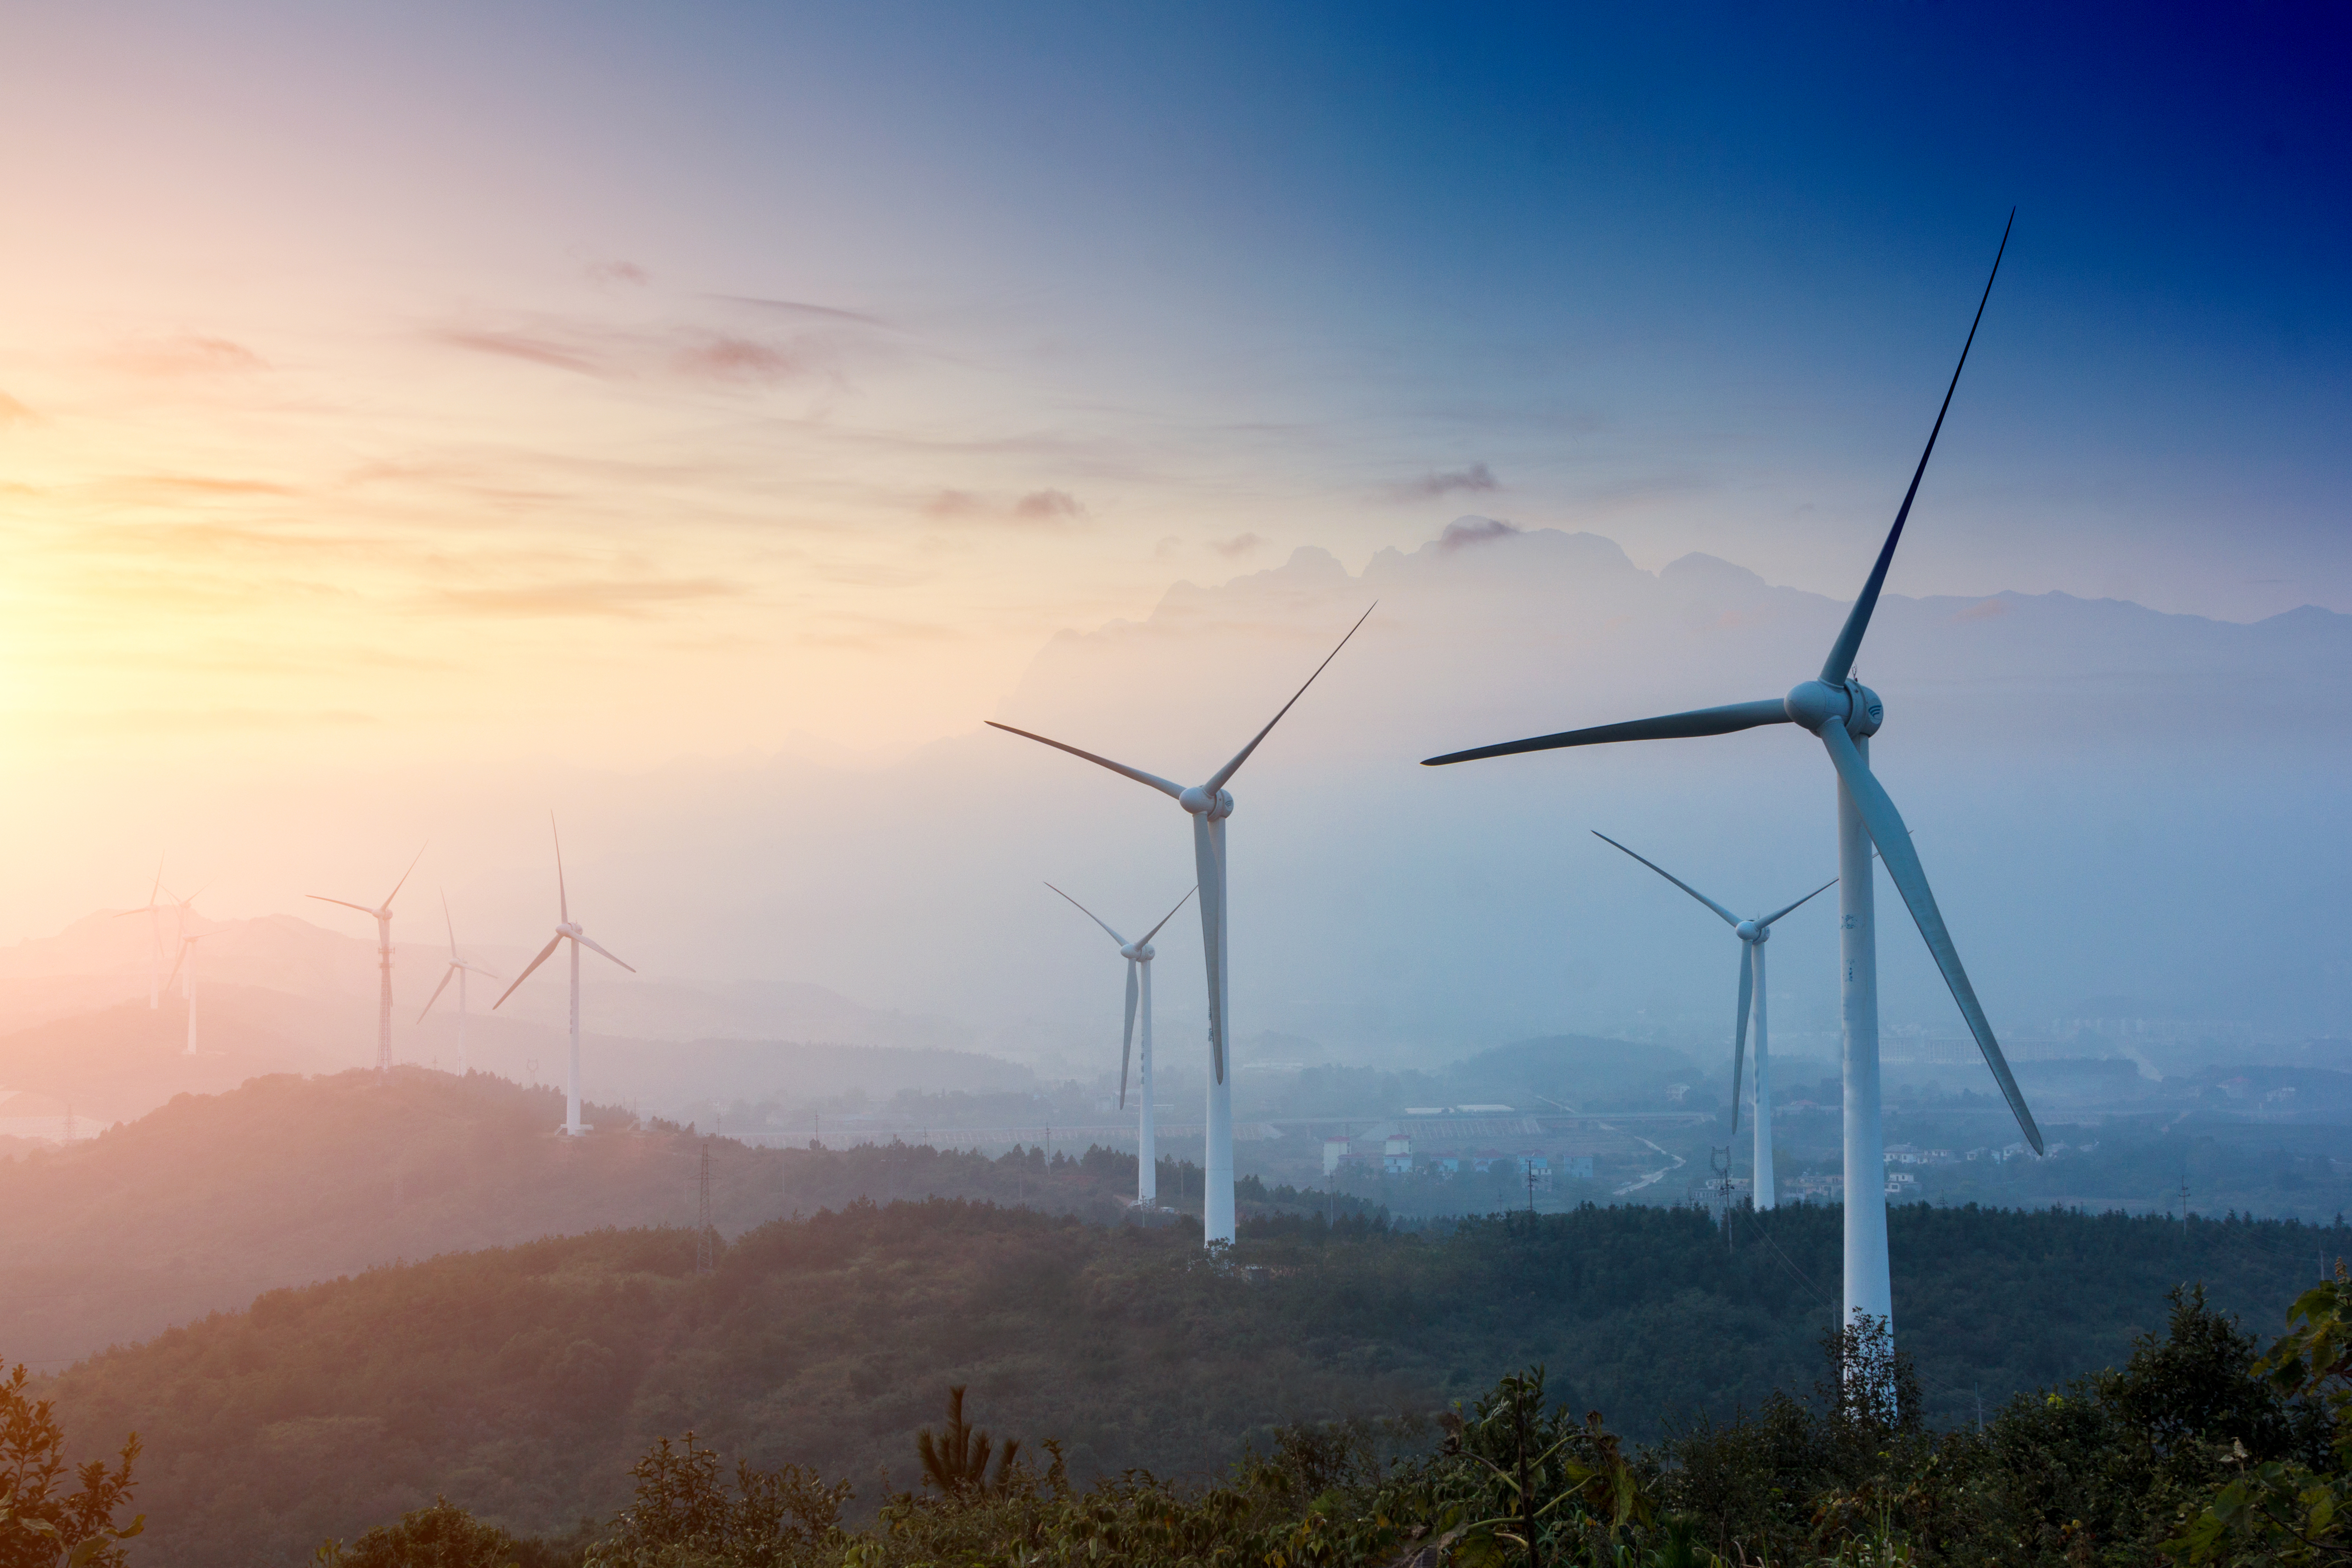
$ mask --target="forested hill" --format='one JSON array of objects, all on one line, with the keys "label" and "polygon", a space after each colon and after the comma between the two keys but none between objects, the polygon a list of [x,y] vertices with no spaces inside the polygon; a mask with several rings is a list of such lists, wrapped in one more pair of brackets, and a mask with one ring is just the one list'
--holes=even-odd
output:
[{"label": "forested hill", "polygon": [[[1079,1478],[1131,1467],[1202,1474],[1286,1419],[1433,1410],[1531,1361],[1549,1363],[1555,1394],[1635,1436],[1813,1381],[1836,1279],[1840,1215],[1811,1207],[1741,1218],[1732,1242],[1695,1211],[1631,1207],[1477,1221],[1424,1235],[1301,1220],[1263,1222],[1245,1232],[1233,1268],[1212,1268],[1184,1229],[1089,1225],[1034,1212],[935,1201],[852,1208],[757,1227],[720,1250],[713,1274],[698,1276],[690,1230],[609,1231],[394,1267],[290,1291],[79,1365],[48,1386],[71,1433],[142,1435],[147,1530],[133,1562],[180,1564],[300,1563],[325,1535],[349,1536],[441,1494],[517,1530],[539,1533],[610,1512],[627,1497],[627,1468],[654,1437],[693,1429],[722,1451],[852,1479],[866,1498],[913,1482],[913,1439],[950,1383],[969,1384],[976,1411],[999,1435],[1060,1438]],[[2134,1331],[2163,1326],[2166,1289],[2188,1276],[2210,1280],[2216,1302],[2270,1332],[2322,1251],[2352,1251],[2352,1234],[2285,1223],[2199,1222],[2188,1235],[2161,1220],[1913,1207],[1893,1215],[1897,1333],[1920,1362],[1934,1421],[1953,1425],[2011,1393],[2121,1361]]]},{"label": "forested hill", "polygon": [[[1033,1150],[1007,1159],[894,1145],[840,1151],[758,1149],[635,1120],[616,1108],[590,1106],[595,1133],[574,1142],[552,1134],[563,1113],[561,1093],[478,1073],[462,1079],[420,1068],[399,1068],[387,1078],[362,1070],[319,1078],[265,1076],[223,1095],[187,1095],[96,1139],[0,1164],[0,1320],[11,1355],[45,1369],[216,1310],[241,1308],[264,1289],[327,1279],[383,1263],[604,1227],[694,1223],[700,1158],[709,1146],[715,1224],[727,1236],[782,1216],[870,1197],[972,1196],[1112,1220],[1135,1191],[1132,1156],[1053,1163]],[[1198,1193],[1198,1173],[1171,1169],[1161,1178],[1164,1194]]]}]

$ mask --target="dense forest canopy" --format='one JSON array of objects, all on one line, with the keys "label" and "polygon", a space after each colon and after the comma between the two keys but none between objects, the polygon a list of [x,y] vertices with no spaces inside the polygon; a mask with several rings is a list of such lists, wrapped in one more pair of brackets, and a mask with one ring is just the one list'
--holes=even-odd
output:
[{"label": "dense forest canopy", "polygon": [[[1702,1416],[1723,1420],[1814,1378],[1819,1337],[1833,1318],[1839,1215],[1819,1207],[1736,1217],[1731,1235],[1689,1209],[1595,1208],[1401,1231],[1380,1220],[1272,1217],[1249,1226],[1229,1268],[1210,1267],[1186,1227],[1104,1226],[1024,1210],[935,1199],[850,1208],[761,1226],[722,1248],[711,1275],[695,1273],[695,1235],[679,1227],[604,1232],[389,1267],[260,1300],[75,1367],[47,1388],[76,1433],[140,1433],[147,1447],[140,1503],[173,1563],[300,1563],[322,1536],[349,1536],[441,1497],[520,1533],[560,1531],[618,1507],[633,1464],[654,1440],[687,1431],[761,1468],[802,1464],[873,1497],[915,1484],[914,1441],[949,1384],[963,1384],[1002,1431],[1057,1440],[1076,1484],[1136,1467],[1204,1481],[1297,1420],[1430,1415],[1533,1361],[1549,1367],[1551,1394],[1645,1441]],[[2352,1250],[2347,1233],[2273,1221],[2179,1224],[2059,1212],[2023,1215],[1907,1206],[1892,1216],[1898,1334],[1917,1359],[1927,1419],[1951,1428],[2028,1389],[2119,1362],[2137,1332],[2162,1327],[2166,1289],[2187,1279],[2210,1280],[2214,1305],[2272,1324],[2312,1278],[2317,1253]]]}]

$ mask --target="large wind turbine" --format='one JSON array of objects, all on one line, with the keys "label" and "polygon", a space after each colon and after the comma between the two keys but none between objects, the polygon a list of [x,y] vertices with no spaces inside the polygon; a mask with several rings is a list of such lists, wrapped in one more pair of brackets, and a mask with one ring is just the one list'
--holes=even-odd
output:
[{"label": "large wind turbine", "polygon": [[161,918],[167,907],[161,900],[162,889],[160,877],[163,862],[160,858],[148,904],[118,912],[117,919],[145,912],[150,918],[151,940],[151,955],[149,973],[151,1010],[158,1009],[163,984],[161,963],[162,943],[160,931]]},{"label": "large wind turbine", "polygon": [[487,969],[462,961],[454,938],[454,921],[450,914],[445,891],[443,898],[445,908],[445,921],[449,932],[449,961],[440,983],[418,1016],[420,1025],[454,975],[458,984],[457,1013],[457,1076],[463,1078],[467,1074],[467,976],[478,972],[493,980],[499,978]]},{"label": "large wind turbine", "polygon": [[2009,236],[2006,226],[1985,292],[1923,454],[1876,562],[1817,677],[1780,697],[1547,735],[1426,759],[1428,766],[1566,747],[1620,742],[1713,736],[1768,724],[1792,723],[1818,736],[1836,773],[1838,783],[1843,1047],[1843,1312],[1849,1324],[1856,1312],[1892,1323],[1885,1218],[1874,935],[1873,843],[1901,894],[2030,1145],[2040,1154],[2043,1142],[1956,952],[1898,810],[1868,765],[1868,742],[1884,722],[1880,697],[1853,679],[1853,665],[1981,318]]},{"label": "large wind turbine", "polygon": [[393,902],[425,850],[421,847],[418,855],[380,907],[373,908],[320,895],[307,896],[372,915],[378,926],[381,983],[379,1017],[379,1047],[377,1066],[380,1073],[388,1075],[392,1061],[392,970],[393,948],[390,937]]},{"label": "large wind turbine", "polygon": [[[561,1132],[576,1137],[592,1129],[581,1123],[580,1064],[580,949],[583,944],[633,973],[635,970],[591,939],[568,915],[568,897],[561,861],[560,834],[555,834],[554,840],[559,882],[559,921],[551,940],[493,1005],[494,1011],[567,940],[571,942],[569,1035],[570,1048],[567,1087],[567,1116]],[[551,816],[551,835],[556,832]]]},{"label": "large wind turbine", "polygon": [[1224,786],[1372,612],[1370,606],[1284,708],[1236,754],[1204,783],[1187,789],[1150,773],[1026,731],[989,721],[991,726],[1045,743],[1156,789],[1172,798],[1192,816],[1207,981],[1211,1067],[1206,1095],[1203,1224],[1205,1245],[1232,1243],[1234,1236],[1234,1193],[1232,1155],[1231,1089],[1228,1068],[1230,978],[1226,892],[1225,820],[1234,809],[1234,798]]},{"label": "large wind turbine", "polygon": [[1088,916],[1118,943],[1127,967],[1119,1107],[1124,1110],[1130,1059],[1135,1047],[1139,999],[1141,1021],[1141,1051],[1138,1064],[1139,1109],[1139,1205],[1151,1207],[1156,1205],[1156,1146],[1153,1087],[1150,963],[1156,953],[1150,942],[1193,894],[1190,889],[1159,923],[1133,943],[1127,940],[1068,894],[1049,882],[1045,884]]},{"label": "large wind turbine", "polygon": [[1644,865],[1713,911],[1732,927],[1741,944],[1732,1095],[1732,1131],[1736,1139],[1748,1028],[1752,1012],[1755,1033],[1755,1111],[1753,1117],[1754,1205],[1760,1210],[1776,1206],[1772,1158],[1771,1105],[1765,971],[1765,946],[1774,922],[1799,908],[1834,883],[1834,879],[1773,913],[1743,921],[1721,905],[1621,843],[1595,830],[1595,836]]},{"label": "large wind turbine", "polygon": [[[196,944],[213,932],[201,935],[183,935],[171,978],[178,980],[184,965],[186,975],[183,994],[186,1005],[186,1042],[183,1054],[191,1057],[198,1054],[198,1026],[197,995],[194,979],[194,965],[187,961]],[[165,984],[166,990],[171,983],[168,979]]]}]

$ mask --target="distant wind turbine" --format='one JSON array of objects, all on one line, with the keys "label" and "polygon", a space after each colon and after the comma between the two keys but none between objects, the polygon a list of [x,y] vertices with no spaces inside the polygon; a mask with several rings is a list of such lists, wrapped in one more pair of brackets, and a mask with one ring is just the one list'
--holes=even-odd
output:
[{"label": "distant wind turbine", "polygon": [[161,858],[151,889],[150,899],[145,905],[120,911],[116,919],[142,913],[149,915],[151,936],[151,956],[149,967],[150,1008],[153,1011],[159,1007],[163,979],[161,962],[162,942],[160,926],[162,916],[168,907],[160,900],[163,890],[160,878],[163,861]]},{"label": "distant wind turbine", "polygon": [[1211,1068],[1206,1095],[1203,1224],[1204,1245],[1230,1244],[1235,1236],[1228,1043],[1231,1038],[1225,825],[1235,805],[1225,785],[1368,617],[1376,604],[1364,614],[1274,719],[1205,783],[1186,789],[1167,780],[1051,739],[991,721],[989,725],[1061,750],[1160,791],[1176,800],[1192,818],[1207,984]]},{"label": "distant wind turbine", "polygon": [[[191,1057],[198,1054],[198,1015],[194,964],[188,960],[197,943],[212,933],[201,935],[183,935],[171,978],[177,981],[185,968],[184,996],[186,1005],[186,1042],[183,1054]],[[165,982],[168,990],[170,981]]]},{"label": "distant wind turbine", "polygon": [[484,968],[461,960],[455,940],[454,925],[444,892],[445,920],[449,934],[449,961],[440,983],[418,1016],[420,1025],[454,975],[458,985],[457,1045],[457,1076],[464,1078],[468,1070],[467,1049],[467,976],[478,972],[493,980],[499,977]]},{"label": "distant wind turbine", "polygon": [[380,907],[373,908],[320,895],[307,896],[371,915],[377,922],[381,983],[379,1014],[379,1045],[377,1065],[380,1073],[388,1075],[392,1061],[392,978],[393,947],[391,940],[392,908],[394,900],[424,853],[422,846],[417,856]]},{"label": "distant wind turbine", "polygon": [[1145,936],[1130,942],[1061,889],[1049,882],[1045,884],[1089,917],[1117,942],[1127,965],[1119,1107],[1124,1110],[1130,1058],[1136,1047],[1139,1000],[1141,1025],[1140,1055],[1137,1061],[1139,1095],[1139,1206],[1156,1206],[1156,1142],[1154,1114],[1150,963],[1156,954],[1150,941],[1192,896],[1192,889]]},{"label": "distant wind turbine", "polygon": [[1618,841],[1596,831],[1595,836],[1644,865],[1712,910],[1732,927],[1741,944],[1732,1095],[1732,1133],[1737,1132],[1748,1027],[1752,1011],[1755,1032],[1755,1110],[1753,1119],[1754,1205],[1760,1210],[1776,1206],[1772,1158],[1772,1125],[1764,951],[1773,923],[1834,885],[1834,879],[1771,914],[1743,921],[1729,910]]},{"label": "distant wind turbine", "polygon": [[559,880],[559,920],[552,938],[492,1006],[494,1011],[567,940],[571,942],[569,1034],[570,1050],[567,1086],[567,1117],[562,1131],[568,1136],[579,1136],[591,1129],[581,1122],[580,1063],[580,948],[584,945],[633,973],[635,969],[595,942],[568,915],[568,899],[561,857],[560,838],[551,816]]},{"label": "distant wind turbine", "polygon": [[1856,1312],[1893,1324],[1886,1234],[1874,933],[1874,842],[2030,1145],[2039,1155],[2042,1140],[1950,938],[1899,812],[1868,764],[1868,742],[1884,722],[1880,697],[1853,677],[1855,661],[1981,317],[2009,237],[2006,227],[1979,310],[1912,480],[1866,582],[1816,679],[1801,683],[1781,697],[1540,736],[1427,759],[1433,765],[1597,743],[1719,735],[1762,725],[1793,723],[1819,737],[1838,780],[1843,1046],[1843,1315],[1849,1323]]}]

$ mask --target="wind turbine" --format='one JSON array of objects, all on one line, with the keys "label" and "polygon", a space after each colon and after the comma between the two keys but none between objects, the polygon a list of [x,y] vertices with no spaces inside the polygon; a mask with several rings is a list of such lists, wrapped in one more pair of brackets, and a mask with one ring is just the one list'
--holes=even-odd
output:
[{"label": "wind turbine", "polygon": [[160,858],[148,904],[118,912],[117,919],[145,912],[150,918],[151,940],[151,958],[149,971],[151,1011],[159,1008],[162,982],[160,920],[167,906],[161,902],[162,888],[160,879],[163,861]]},{"label": "wind turbine", "polygon": [[417,856],[380,907],[373,908],[320,895],[307,895],[311,898],[369,914],[377,921],[381,981],[379,1016],[379,1047],[377,1066],[380,1073],[388,1075],[392,1061],[392,969],[393,951],[391,933],[392,904],[424,852],[422,846]]},{"label": "wind turbine", "polygon": [[1065,891],[1049,882],[1045,885],[1088,916],[1115,941],[1127,963],[1126,994],[1119,1107],[1124,1110],[1129,1063],[1135,1047],[1139,997],[1141,1020],[1141,1048],[1137,1079],[1140,1099],[1139,1113],[1139,1206],[1156,1206],[1156,1144],[1153,1094],[1150,963],[1156,954],[1150,941],[1192,896],[1192,889],[1145,935],[1132,943]]},{"label": "wind turbine", "polygon": [[479,973],[493,980],[499,978],[485,968],[464,962],[458,954],[454,935],[454,925],[444,892],[445,922],[449,931],[449,962],[441,981],[419,1015],[419,1025],[454,976],[458,984],[457,1013],[457,1074],[461,1079],[467,1075],[467,978],[469,973]]},{"label": "wind turbine", "polygon": [[1732,1131],[1736,1139],[1748,1029],[1752,1008],[1756,1041],[1753,1148],[1755,1207],[1764,1210],[1776,1205],[1772,1160],[1770,1086],[1765,979],[1765,948],[1772,924],[1833,885],[1834,879],[1773,913],[1743,921],[1721,905],[1621,843],[1596,831],[1595,836],[1640,862],[1711,910],[1732,927],[1742,946],[1735,1043],[1735,1069],[1732,1089]]},{"label": "wind turbine", "polygon": [[1230,1032],[1230,979],[1226,886],[1225,822],[1235,804],[1224,786],[1371,613],[1374,603],[1281,710],[1242,750],[1202,784],[1187,789],[1162,778],[1027,731],[988,721],[991,726],[1058,749],[1156,789],[1174,799],[1192,816],[1207,983],[1211,1067],[1206,1095],[1203,1223],[1204,1245],[1232,1243],[1234,1235],[1230,1078],[1227,1071]]},{"label": "wind turbine", "polygon": [[559,879],[559,921],[551,940],[493,1005],[494,1011],[567,940],[571,942],[569,1036],[570,1044],[566,1122],[560,1131],[569,1136],[578,1136],[592,1129],[581,1123],[580,1064],[580,949],[583,944],[634,973],[635,970],[593,941],[568,915],[568,899],[561,858],[560,837],[551,816]]},{"label": "wind turbine", "polygon": [[2031,1147],[2039,1154],[2043,1142],[1956,951],[1899,813],[1868,764],[1868,745],[1885,720],[1880,697],[1853,679],[1853,665],[1981,318],[2009,235],[2006,227],[1985,291],[1922,457],[1874,566],[1816,679],[1800,683],[1782,697],[1550,734],[1429,758],[1428,766],[1588,744],[1719,735],[1762,725],[1792,723],[1818,736],[1838,780],[1843,1049],[1843,1315],[1849,1324],[1857,1312],[1893,1324],[1886,1237],[1874,935],[1874,842]]},{"label": "wind turbine", "polygon": [[[196,944],[211,933],[200,935],[183,935],[171,978],[178,979],[184,965],[186,975],[184,990],[184,998],[186,1004],[187,1035],[183,1055],[192,1057],[198,1054],[198,1021],[196,991],[194,982],[194,965],[187,961]],[[167,990],[170,983],[168,979],[164,984]]]}]

